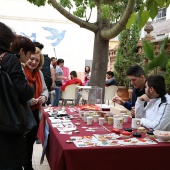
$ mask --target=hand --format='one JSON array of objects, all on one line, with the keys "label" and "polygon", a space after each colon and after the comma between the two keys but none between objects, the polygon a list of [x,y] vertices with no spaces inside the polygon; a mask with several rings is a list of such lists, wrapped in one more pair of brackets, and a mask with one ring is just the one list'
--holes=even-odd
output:
[{"label": "hand", "polygon": [[119,103],[117,104],[123,105],[125,102],[119,97],[115,97],[111,100],[114,102]]},{"label": "hand", "polygon": [[34,105],[38,103],[39,100],[34,98],[33,97],[30,101],[30,105]]},{"label": "hand", "polygon": [[38,99],[38,103],[43,104],[41,103],[45,103],[46,99],[46,97],[44,96],[40,96]]},{"label": "hand", "polygon": [[131,114],[132,118],[135,117],[135,107],[131,107]]},{"label": "hand", "polygon": [[138,98],[139,100],[143,101],[147,101],[148,102],[150,100],[148,96],[145,94],[144,94]]}]

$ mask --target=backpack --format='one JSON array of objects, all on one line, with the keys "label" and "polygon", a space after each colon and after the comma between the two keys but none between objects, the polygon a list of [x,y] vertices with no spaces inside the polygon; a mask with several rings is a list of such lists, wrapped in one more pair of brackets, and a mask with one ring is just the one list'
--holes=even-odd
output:
[{"label": "backpack", "polygon": [[43,74],[46,85],[48,90],[50,91],[50,89],[52,85],[51,71],[50,67],[51,61],[49,57],[48,58],[48,54],[44,54],[44,63],[41,70]]}]

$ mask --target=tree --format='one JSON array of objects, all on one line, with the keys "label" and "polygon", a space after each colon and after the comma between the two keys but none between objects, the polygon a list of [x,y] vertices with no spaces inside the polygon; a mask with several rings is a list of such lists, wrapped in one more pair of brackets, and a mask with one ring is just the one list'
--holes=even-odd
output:
[{"label": "tree", "polygon": [[[95,33],[94,44],[93,59],[92,68],[91,79],[90,81],[91,85],[102,87],[104,90],[106,73],[107,70],[108,58],[109,40],[115,37],[125,28],[126,24],[131,25],[131,23],[135,21],[137,15],[134,13],[134,7],[139,9],[139,17],[143,18],[142,23],[147,22],[145,18],[148,20],[149,16],[154,17],[158,12],[158,10],[154,10],[164,5],[168,6],[170,4],[170,0],[155,0],[146,0],[146,3],[141,2],[141,0],[122,0],[121,2],[118,0],[59,0],[59,2],[55,0],[27,0],[30,2],[38,6],[45,5],[47,1],[50,4],[58,11],[64,16],[71,21],[75,23],[81,27],[91,31]],[[90,11],[94,8],[98,9],[97,10],[97,19],[95,23],[89,23],[89,17],[86,16],[86,11],[89,7]],[[74,10],[72,14],[73,7],[76,7],[75,12]],[[154,4],[154,6],[150,6],[150,4]],[[139,6],[135,5],[139,3]],[[147,6],[147,9],[143,8]],[[129,22],[127,20],[130,18]],[[131,16],[132,13],[134,14]]]},{"label": "tree", "polygon": [[142,62],[142,58],[138,53],[137,48],[137,44],[139,40],[140,36],[139,34],[139,30],[136,24],[133,24],[131,28],[130,29],[126,29],[121,32],[119,36],[119,45],[117,51],[117,56],[116,61],[114,66],[115,70],[115,77],[116,81],[118,84],[118,86],[124,86],[128,88],[130,84],[128,77],[127,78],[126,73],[130,66],[137,64],[139,64],[139,66]]}]

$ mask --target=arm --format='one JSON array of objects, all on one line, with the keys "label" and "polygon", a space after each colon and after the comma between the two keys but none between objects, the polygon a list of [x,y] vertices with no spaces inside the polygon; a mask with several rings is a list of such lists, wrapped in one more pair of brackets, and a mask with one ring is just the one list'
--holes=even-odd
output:
[{"label": "arm", "polygon": [[142,125],[148,127],[146,128],[151,128],[155,130],[166,130],[167,127],[170,123],[170,104],[164,103],[158,108],[158,112],[155,115],[154,120],[152,120],[144,118],[141,119],[141,123]]},{"label": "arm", "polygon": [[51,73],[52,83],[53,84],[55,80],[55,70],[52,66],[50,69]]},{"label": "arm", "polygon": [[126,109],[131,110],[132,104],[128,102],[123,101],[120,97],[116,96],[117,97],[113,97],[112,101],[117,103],[125,107]]},{"label": "arm", "polygon": [[123,106],[127,109],[130,110],[131,110],[132,104],[129,102],[124,102]]},{"label": "arm", "polygon": [[34,94],[34,88],[29,85],[26,79],[22,69],[21,64],[18,58],[14,54],[8,53],[4,56],[4,57],[2,61],[2,69],[7,72],[17,92],[18,97],[20,102],[23,104],[24,104],[32,98]]},{"label": "arm", "polygon": [[55,78],[56,79],[66,79],[68,78],[64,76],[60,76],[61,70],[61,68],[60,67],[56,67]]},{"label": "arm", "polygon": [[49,96],[48,91],[48,90],[45,83],[44,77],[41,71],[40,72],[42,83],[42,92],[39,98],[39,100],[42,104],[43,103],[48,99],[48,94]]},{"label": "arm", "polygon": [[145,101],[142,101],[138,98],[135,104],[135,117],[138,118],[146,117],[146,115],[144,109],[144,105]]}]

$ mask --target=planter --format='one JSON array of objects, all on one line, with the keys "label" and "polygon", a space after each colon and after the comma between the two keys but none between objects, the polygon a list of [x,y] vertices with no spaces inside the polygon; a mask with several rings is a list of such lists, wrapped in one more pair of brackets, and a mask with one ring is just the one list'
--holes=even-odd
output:
[{"label": "planter", "polygon": [[117,94],[121,99],[125,101],[129,101],[129,94],[128,89],[124,86],[118,86],[118,89]]},{"label": "planter", "polygon": [[129,99],[131,102],[132,98],[132,95],[133,89],[131,88],[130,87],[128,91],[129,95]]}]

